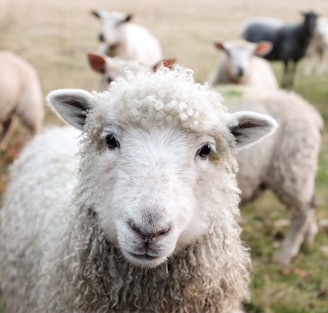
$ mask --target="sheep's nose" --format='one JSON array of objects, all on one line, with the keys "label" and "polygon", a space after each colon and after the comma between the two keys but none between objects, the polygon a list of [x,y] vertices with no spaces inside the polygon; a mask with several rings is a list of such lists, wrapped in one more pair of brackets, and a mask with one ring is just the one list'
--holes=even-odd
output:
[{"label": "sheep's nose", "polygon": [[112,83],[114,79],[112,77],[108,76],[106,79],[107,83],[110,84]]},{"label": "sheep's nose", "polygon": [[157,230],[148,231],[146,230],[140,229],[142,228],[138,226],[133,222],[131,221],[128,223],[131,229],[144,241],[145,245],[152,243],[159,239],[161,237],[165,235],[169,232],[171,228],[169,226],[161,228]]},{"label": "sheep's nose", "polygon": [[239,67],[238,67],[237,71],[237,75],[238,77],[242,77],[244,75],[244,71],[243,68]]},{"label": "sheep's nose", "polygon": [[98,39],[100,42],[104,42],[105,41],[105,37],[104,37],[103,33],[100,33],[98,37]]}]

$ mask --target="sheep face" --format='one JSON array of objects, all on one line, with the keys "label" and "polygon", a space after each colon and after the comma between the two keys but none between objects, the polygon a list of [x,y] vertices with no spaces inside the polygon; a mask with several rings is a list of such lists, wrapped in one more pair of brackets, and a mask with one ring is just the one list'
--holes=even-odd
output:
[{"label": "sheep face", "polygon": [[52,92],[48,99],[60,116],[70,124],[84,131],[85,137],[81,155],[80,177],[84,206],[94,208],[107,239],[118,246],[128,261],[137,266],[154,267],[162,263],[176,252],[209,233],[215,214],[232,214],[221,202],[226,204],[225,194],[219,186],[224,182],[235,190],[234,173],[234,164],[231,154],[234,145],[240,146],[253,141],[270,132],[276,124],[271,118],[253,113],[237,113],[233,115],[228,114],[220,103],[220,97],[206,87],[187,81],[176,79],[176,73],[162,72],[143,75],[113,83],[108,92],[101,94],[92,94],[79,90],[61,90]]},{"label": "sheep face", "polygon": [[91,13],[100,20],[100,25],[99,38],[98,36],[99,41],[107,44],[109,48],[113,47],[119,44],[120,32],[119,27],[123,24],[129,21],[132,17],[131,15],[118,12],[108,12],[99,10],[97,11],[92,11]]},{"label": "sheep face", "polygon": [[146,71],[151,71],[152,68],[134,60],[130,60],[122,59],[115,57],[115,58],[93,53],[88,53],[88,61],[91,69],[103,76],[98,84],[97,90],[106,90],[112,81],[119,77],[124,77],[127,71],[137,72]]},{"label": "sheep face", "polygon": [[318,15],[314,12],[310,11],[309,12],[305,12],[301,13],[303,14],[304,21],[303,19],[304,27],[305,31],[312,35],[315,32],[316,28]]},{"label": "sheep face", "polygon": [[102,75],[102,77],[97,86],[97,91],[103,91],[107,89],[111,82],[112,82],[119,77],[125,77],[128,71],[135,73],[142,72],[156,71],[162,67],[173,68],[176,62],[175,58],[164,59],[159,61],[151,66],[143,64],[135,60],[122,59],[118,57],[110,57],[100,54],[92,53],[88,53],[87,55],[90,68],[96,72]]},{"label": "sheep face", "polygon": [[254,55],[260,56],[266,54],[270,52],[272,48],[272,44],[268,42],[251,43],[242,41],[238,41],[236,42],[215,42],[214,44],[217,49],[223,51],[226,55],[224,62],[224,67],[228,76],[230,80],[236,83],[242,83],[247,80],[250,74],[252,65],[252,59]]},{"label": "sheep face", "polygon": [[198,182],[207,178],[214,169],[212,163],[215,156],[215,140],[210,136],[200,136],[174,128],[158,128],[148,129],[124,127],[120,125],[113,125],[104,129],[99,139],[99,145],[103,140],[107,142],[107,148],[100,152],[95,160],[97,166],[93,169],[107,174],[99,176],[99,185],[112,186],[104,191],[95,204],[102,226],[110,241],[117,243],[125,257],[133,264],[152,267],[161,263],[175,251],[194,241],[205,233],[208,228],[208,222],[196,200],[197,188],[201,188]]}]

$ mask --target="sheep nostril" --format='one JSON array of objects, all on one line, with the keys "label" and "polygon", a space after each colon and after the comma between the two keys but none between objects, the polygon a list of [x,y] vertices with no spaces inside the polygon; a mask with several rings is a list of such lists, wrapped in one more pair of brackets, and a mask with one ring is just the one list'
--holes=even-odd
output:
[{"label": "sheep nostril", "polygon": [[100,42],[104,42],[105,40],[104,36],[101,32],[98,37],[98,39]]},{"label": "sheep nostril", "polygon": [[161,230],[155,233],[155,236],[158,237],[159,237],[166,234],[170,231],[170,227],[165,227],[167,228],[164,228]]},{"label": "sheep nostril", "polygon": [[142,236],[143,233],[142,232],[140,229],[140,228],[137,227],[136,224],[131,221],[129,221],[128,224],[133,231]]},{"label": "sheep nostril", "polygon": [[157,231],[149,231],[151,232],[145,231],[143,230],[134,223],[131,221],[128,222],[128,223],[131,229],[136,233],[143,239],[141,240],[150,241],[167,234],[170,230],[171,229],[170,227],[166,227],[161,229]]}]

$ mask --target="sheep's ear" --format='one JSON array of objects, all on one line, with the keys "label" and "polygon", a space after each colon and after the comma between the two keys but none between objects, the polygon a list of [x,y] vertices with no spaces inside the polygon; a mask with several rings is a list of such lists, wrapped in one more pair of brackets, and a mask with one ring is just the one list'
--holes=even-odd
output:
[{"label": "sheep's ear", "polygon": [[123,22],[128,22],[132,20],[133,16],[132,14],[127,14]]},{"label": "sheep's ear", "polygon": [[277,123],[274,119],[269,116],[264,114],[260,114],[255,112],[241,111],[242,112],[233,113],[231,117],[231,124],[229,127],[231,132],[236,140],[236,145],[239,149],[247,146],[256,142],[270,134],[278,127]]},{"label": "sheep's ear", "polygon": [[225,44],[223,43],[225,42],[217,41],[213,43],[214,47],[219,50],[226,52],[227,50]]},{"label": "sheep's ear", "polygon": [[94,107],[94,96],[90,93],[86,91],[78,89],[58,89],[50,92],[47,96],[47,100],[52,108],[56,113],[62,120],[78,129],[82,130],[85,123],[86,118],[88,111]]},{"label": "sheep's ear", "polygon": [[90,13],[97,18],[101,18],[101,16],[100,12],[95,10],[91,10]]},{"label": "sheep's ear", "polygon": [[133,19],[133,15],[131,14],[127,14],[119,21],[118,21],[117,25],[120,25],[128,22],[131,21],[132,17]]},{"label": "sheep's ear", "polygon": [[97,54],[92,53],[88,53],[87,55],[90,67],[95,71],[99,73],[104,74],[106,71],[106,60],[104,56]]},{"label": "sheep's ear", "polygon": [[161,67],[163,67],[167,68],[172,69],[173,67],[176,63],[176,59],[175,58],[172,58],[168,59],[164,59],[158,62],[154,65],[153,64],[152,71],[155,72]]},{"label": "sheep's ear", "polygon": [[262,41],[257,43],[255,49],[254,54],[258,56],[264,56],[271,52],[272,48],[273,48],[273,44],[270,42],[266,41]]}]

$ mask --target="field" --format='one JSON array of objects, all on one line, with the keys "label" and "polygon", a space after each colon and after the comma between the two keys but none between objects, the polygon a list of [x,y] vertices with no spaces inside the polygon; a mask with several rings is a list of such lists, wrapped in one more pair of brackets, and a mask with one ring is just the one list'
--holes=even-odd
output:
[{"label": "field", "polygon": [[[300,20],[300,11],[312,9],[328,17],[328,0],[278,0],[274,1],[260,0],[182,0],[178,1],[168,0],[155,1],[137,0],[92,0],[0,0],[0,50],[11,50],[22,56],[35,66],[40,75],[44,96],[52,89],[63,88],[84,88],[90,91],[99,77],[88,68],[86,53],[97,50],[98,44],[96,39],[99,23],[88,12],[92,9],[100,9],[115,10],[133,13],[135,22],[146,26],[155,34],[162,44],[165,57],[175,57],[180,64],[192,68],[198,81],[204,81],[211,70],[217,63],[219,57],[211,42],[219,39],[228,40],[237,38],[242,23],[246,18],[256,15],[272,16],[291,22]],[[269,192],[255,203],[242,208],[243,224],[243,239],[251,248],[253,262],[252,287],[252,300],[246,307],[248,313],[328,313],[328,227],[324,227],[324,222],[328,220],[328,129],[326,125],[324,132],[316,187],[317,215],[322,226],[313,248],[304,248],[290,266],[283,267],[272,264],[272,256],[278,247],[286,230],[287,212]],[[303,76],[303,62],[299,65],[294,89],[313,104],[322,114],[327,125],[328,117],[328,72],[321,75]],[[2,194],[6,184],[7,168],[23,145],[30,138],[28,133],[15,121],[15,127],[6,151],[0,153],[0,193]],[[61,123],[47,108],[46,124]],[[274,62],[273,67],[280,80],[282,70],[282,65]]]}]

